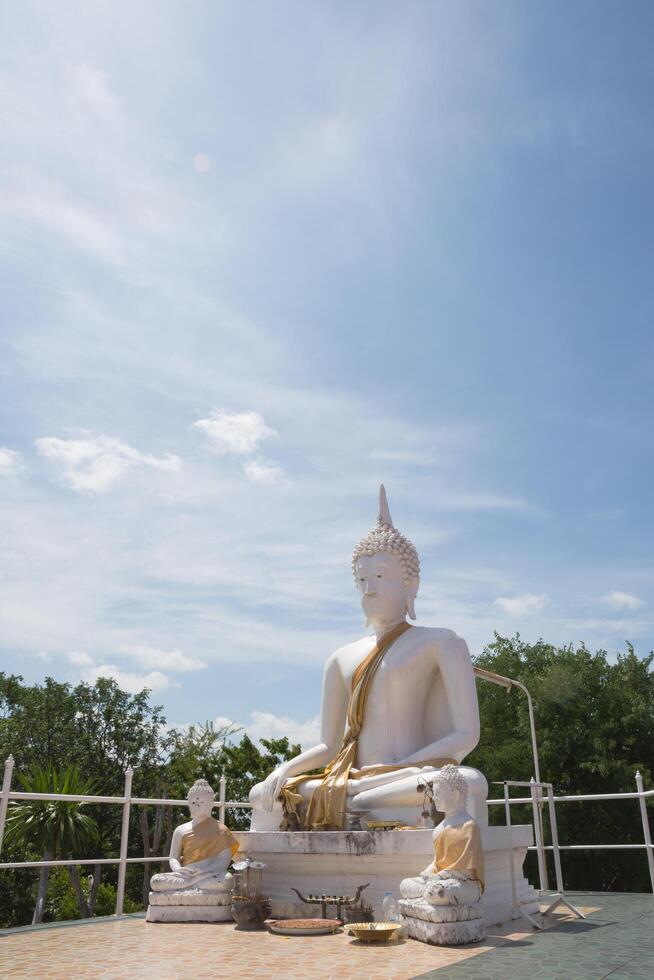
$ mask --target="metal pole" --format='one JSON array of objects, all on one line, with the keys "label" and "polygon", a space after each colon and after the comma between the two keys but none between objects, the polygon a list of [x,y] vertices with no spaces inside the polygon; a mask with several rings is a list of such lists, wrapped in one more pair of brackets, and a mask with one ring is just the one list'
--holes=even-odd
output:
[{"label": "metal pole", "polygon": [[10,754],[5,762],[2,789],[0,796],[0,851],[1,853],[7,811],[14,764],[14,757]]},{"label": "metal pole", "polygon": [[220,776],[219,787],[219,819],[223,824],[225,821],[225,817],[226,809],[225,811],[226,793],[226,778],[224,774]]},{"label": "metal pole", "polygon": [[533,703],[529,690],[524,683],[495,673],[478,667],[473,667],[473,673],[477,676],[485,680],[499,685],[505,687],[508,694],[514,686],[519,689],[527,696],[530,725],[534,769],[537,782],[541,782],[538,751],[536,736],[536,732]]},{"label": "metal pole", "polygon": [[511,827],[511,819],[509,797],[509,789],[508,784],[504,781],[504,792],[505,806],[507,850],[509,855],[511,882],[513,910],[519,910],[519,906],[517,898],[517,893],[513,855]]},{"label": "metal pole", "polygon": [[540,803],[541,793],[540,785],[537,786],[533,776],[531,782],[532,807],[533,811],[534,828],[538,863],[540,890],[544,891],[548,890],[548,882],[545,852],[543,848],[543,840],[541,820],[541,807]]},{"label": "metal pole", "polygon": [[554,793],[552,784],[543,784],[546,788],[550,820],[550,828],[552,840],[552,849],[554,860],[557,888],[558,893],[551,905],[542,913],[545,915],[551,914],[559,905],[564,905],[575,915],[581,919],[585,919],[585,915],[575,906],[570,903],[564,896],[559,844],[556,818]]},{"label": "metal pole", "polygon": [[550,820],[550,826],[552,841],[555,870],[557,888],[558,892],[563,893],[563,884],[557,827],[555,809],[555,804],[553,796],[553,789],[550,784],[547,788],[548,803]]},{"label": "metal pole", "polygon": [[124,895],[127,860],[127,856],[130,810],[131,804],[131,792],[133,771],[130,766],[125,773],[125,781],[120,851],[120,859],[117,888],[115,912],[117,916],[122,915],[123,911]]},{"label": "metal pole", "polygon": [[654,856],[652,850],[652,842],[646,803],[644,795],[643,779],[641,774],[638,770],[635,777],[639,796],[639,802],[643,827],[644,838],[646,846],[647,859],[652,889],[654,893]]}]

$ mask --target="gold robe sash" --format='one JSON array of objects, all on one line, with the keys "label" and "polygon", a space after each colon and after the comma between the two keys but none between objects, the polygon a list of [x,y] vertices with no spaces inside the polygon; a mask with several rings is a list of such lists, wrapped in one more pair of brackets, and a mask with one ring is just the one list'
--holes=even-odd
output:
[{"label": "gold robe sash", "polygon": [[225,825],[213,818],[208,817],[185,833],[182,839],[180,864],[185,867],[206,859],[214,857],[227,848],[231,848],[233,856],[238,849],[238,841]]},{"label": "gold robe sash", "polygon": [[451,871],[466,871],[471,873],[480,884],[483,893],[484,887],[484,859],[479,826],[474,820],[469,820],[460,826],[448,826],[435,838],[435,855],[434,872]]},{"label": "gold robe sash", "polygon": [[[354,768],[357,753],[359,736],[363,723],[366,704],[372,682],[384,656],[399,637],[412,627],[409,623],[403,622],[384,635],[354,671],[347,715],[347,726],[339,752],[333,761],[320,773],[300,775],[287,780],[281,792],[281,799],[284,816],[281,829],[286,830],[293,824],[303,830],[339,830],[343,827],[346,811],[348,780],[397,771],[408,767],[401,765],[373,765],[361,770]],[[313,794],[306,813],[303,797],[297,790],[298,786],[311,779],[321,780]],[[454,760],[436,760],[433,765],[437,767]]]}]

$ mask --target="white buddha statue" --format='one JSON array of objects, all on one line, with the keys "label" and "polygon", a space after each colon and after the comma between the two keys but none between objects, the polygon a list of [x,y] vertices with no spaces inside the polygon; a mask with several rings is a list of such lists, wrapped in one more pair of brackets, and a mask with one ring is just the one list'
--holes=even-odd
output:
[{"label": "white buddha statue", "polygon": [[[382,485],[377,525],[355,548],[352,567],[366,619],[374,632],[335,651],[326,662],[323,681],[320,742],[281,765],[249,793],[253,810],[251,830],[258,831],[284,829],[332,830],[345,828],[350,813],[372,820],[394,820],[414,825],[418,807],[417,778],[433,779],[444,764],[459,763],[477,745],[480,729],[475,681],[467,644],[451,630],[410,626],[406,616],[415,619],[414,603],[419,585],[419,559],[415,546],[394,527]],[[462,766],[459,771],[469,787],[471,810],[480,823],[486,823],[487,782],[480,772]],[[326,767],[319,776],[305,774],[320,767]]]},{"label": "white buddha statue", "polygon": [[[188,801],[191,820],[180,825],[174,831],[169,859],[170,872],[152,875],[147,921],[214,921],[230,917],[229,906],[235,880],[227,870],[238,847],[238,841],[225,825],[211,816],[215,802],[215,793],[205,779],[198,779],[188,792]],[[176,906],[180,914],[174,913]]]},{"label": "white buddha statue", "polygon": [[405,930],[409,936],[435,944],[459,944],[479,941],[485,934],[480,900],[484,887],[484,861],[480,828],[467,809],[468,784],[456,766],[446,764],[432,781],[433,803],[445,817],[433,832],[434,860],[417,876],[404,879],[400,884],[401,899],[399,905]]}]

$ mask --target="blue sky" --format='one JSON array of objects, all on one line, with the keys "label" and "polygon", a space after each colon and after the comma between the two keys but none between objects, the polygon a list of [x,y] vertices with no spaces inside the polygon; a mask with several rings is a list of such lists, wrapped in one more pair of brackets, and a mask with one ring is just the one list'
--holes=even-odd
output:
[{"label": "blue sky", "polygon": [[351,548],[375,521],[377,484],[384,480],[397,526],[414,540],[423,558],[417,622],[454,628],[479,652],[495,631],[619,650],[630,640],[643,655],[654,645],[654,576],[651,565],[653,129],[652,7],[640,2],[196,3],[24,3],[2,12],[0,254],[2,416],[0,420],[0,600],[2,667],[38,681],[47,674],[75,681],[110,673],[131,690],[150,685],[172,724],[232,717],[258,735],[288,733],[307,742],[316,728],[322,664],[331,649],[361,633],[363,623],[349,569]]}]

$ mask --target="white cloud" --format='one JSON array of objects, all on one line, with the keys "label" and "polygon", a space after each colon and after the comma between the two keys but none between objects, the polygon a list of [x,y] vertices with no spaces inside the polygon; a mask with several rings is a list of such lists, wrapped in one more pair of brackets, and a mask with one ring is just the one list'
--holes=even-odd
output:
[{"label": "white cloud", "polygon": [[[88,657],[89,663],[82,659],[86,655],[80,655],[80,659],[72,662],[77,666],[81,667],[80,679],[90,684],[94,684],[99,678],[112,678],[124,690],[130,693],[138,693],[146,687],[154,692],[176,686],[165,673],[155,670],[145,673],[138,673],[125,670],[117,665],[100,663],[96,664]],[[72,655],[68,655],[71,660]]]},{"label": "white cloud", "polygon": [[548,597],[544,594],[534,594],[528,593],[521,596],[509,597],[498,597],[493,603],[500,608],[506,613],[512,616],[519,616],[532,614],[543,610],[548,602]]},{"label": "white cloud", "polygon": [[94,666],[94,661],[87,653],[80,651],[72,651],[67,656],[67,658],[71,664],[80,667],[90,667]]},{"label": "white cloud", "polygon": [[102,435],[97,436],[89,435],[78,439],[62,439],[55,437],[42,437],[34,440],[38,451],[43,457],[63,466],[63,479],[76,491],[102,493],[114,486],[128,471],[138,467],[147,467],[162,471],[177,472],[181,466],[181,459],[172,453],[159,457],[140,452],[121,439]]},{"label": "white cloud", "polygon": [[620,591],[614,591],[602,597],[602,602],[610,608],[614,610],[626,610],[635,611],[643,607],[646,603],[641,599],[632,594]]},{"label": "white cloud", "polygon": [[266,485],[273,485],[282,481],[285,475],[283,467],[275,461],[260,458],[256,458],[248,461],[243,464],[243,468],[247,477],[251,482]]},{"label": "white cloud", "polygon": [[[272,739],[280,738],[287,736],[291,744],[298,743],[305,749],[317,743],[320,735],[320,715],[302,722],[296,720],[289,716],[255,710],[251,712],[249,722],[242,724],[233,722],[230,718],[222,716],[216,718],[213,725],[217,728],[235,724],[247,733],[254,742],[258,742],[261,738]],[[236,738],[240,737],[238,732]]]},{"label": "white cloud", "polygon": [[279,483],[285,478],[285,471],[277,461],[255,455],[262,440],[277,436],[278,432],[267,425],[262,415],[255,411],[239,413],[221,408],[214,408],[208,418],[196,420],[193,425],[205,434],[208,449],[217,455],[232,455],[241,459],[244,473],[250,482],[268,486]]},{"label": "white cloud", "polygon": [[166,670],[184,672],[193,672],[207,668],[207,663],[199,658],[188,655],[178,649],[170,650],[159,649],[146,644],[125,644],[118,647],[119,652],[131,656],[143,668],[162,668]]},{"label": "white cloud", "polygon": [[21,468],[22,464],[22,458],[20,453],[5,447],[0,447],[0,476],[13,475],[17,473]]},{"label": "white cloud", "polygon": [[214,408],[209,417],[195,421],[192,425],[204,433],[210,450],[219,455],[232,454],[240,456],[247,456],[257,451],[259,444],[263,439],[277,436],[277,432],[266,424],[264,418],[256,411],[239,413],[220,408]]},{"label": "white cloud", "polygon": [[178,650],[167,651],[143,644],[130,644],[119,647],[119,652],[133,657],[140,667],[154,669],[141,672],[125,669],[121,666],[109,663],[98,662],[84,651],[73,651],[67,654],[67,660],[80,671],[80,679],[92,685],[100,677],[112,677],[121,688],[131,693],[137,693],[146,688],[156,692],[177,686],[164,671],[196,671],[207,667],[204,662],[196,658],[187,656]]}]

